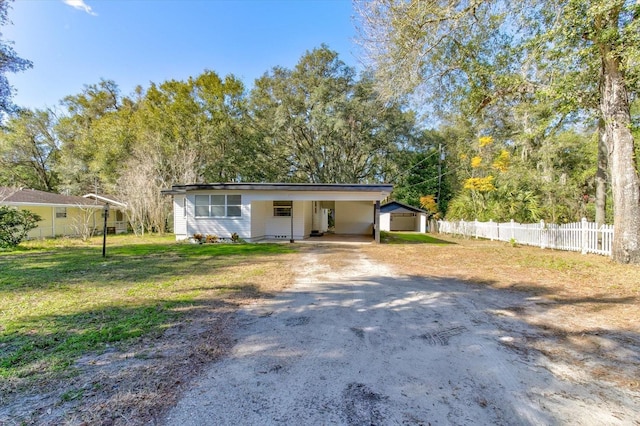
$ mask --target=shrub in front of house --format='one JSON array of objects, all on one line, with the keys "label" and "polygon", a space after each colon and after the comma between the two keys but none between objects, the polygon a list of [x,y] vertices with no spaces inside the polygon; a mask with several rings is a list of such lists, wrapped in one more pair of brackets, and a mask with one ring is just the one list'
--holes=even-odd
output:
[{"label": "shrub in front of house", "polygon": [[37,222],[42,220],[40,216],[28,210],[18,210],[14,208],[6,206],[0,206],[0,247],[14,247],[27,237],[29,231],[37,227]]}]

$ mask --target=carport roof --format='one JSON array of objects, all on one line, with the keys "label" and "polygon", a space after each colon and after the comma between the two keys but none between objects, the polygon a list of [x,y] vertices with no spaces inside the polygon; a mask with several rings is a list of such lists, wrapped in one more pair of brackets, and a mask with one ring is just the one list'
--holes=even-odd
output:
[{"label": "carport roof", "polygon": [[352,192],[375,192],[390,193],[394,186],[390,184],[337,184],[315,183],[209,183],[205,184],[174,184],[170,190],[163,190],[162,193],[166,195],[174,195],[183,194],[189,191],[204,190],[251,190],[274,191],[329,191]]}]

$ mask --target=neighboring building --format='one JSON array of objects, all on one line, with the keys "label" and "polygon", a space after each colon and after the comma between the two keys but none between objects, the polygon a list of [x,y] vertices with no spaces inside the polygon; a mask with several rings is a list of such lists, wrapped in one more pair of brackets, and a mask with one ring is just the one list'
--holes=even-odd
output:
[{"label": "neighboring building", "polygon": [[427,231],[427,212],[423,210],[396,201],[392,201],[381,206],[380,225],[382,231],[412,231],[424,233]]},{"label": "neighboring building", "polygon": [[113,233],[127,232],[127,224],[122,211],[124,204],[114,200],[109,200],[91,194],[85,197],[70,196],[29,189],[0,187],[0,205],[12,206],[21,210],[28,210],[39,215],[42,219],[36,229],[30,231],[28,235],[29,239],[62,236],[71,236],[82,235],[88,231],[97,232],[102,232],[104,225],[104,207],[107,200],[110,206],[110,211],[107,223],[108,232]]},{"label": "neighboring building", "polygon": [[163,194],[173,196],[174,218],[174,232],[178,240],[190,238],[195,234],[211,235],[228,239],[234,232],[247,241],[256,241],[274,239],[298,240],[310,237],[312,233],[332,232],[339,235],[369,235],[379,241],[379,232],[374,234],[374,227],[379,223],[380,201],[388,197],[393,185],[339,184],[236,183],[174,185],[170,190],[164,190]]}]

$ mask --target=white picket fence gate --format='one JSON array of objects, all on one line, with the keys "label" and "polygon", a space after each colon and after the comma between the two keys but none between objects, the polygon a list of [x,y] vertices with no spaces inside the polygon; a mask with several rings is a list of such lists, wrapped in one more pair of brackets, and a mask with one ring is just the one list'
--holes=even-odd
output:
[{"label": "white picket fence gate", "polygon": [[569,251],[578,251],[584,254],[591,253],[611,256],[614,231],[612,225],[603,225],[599,227],[596,223],[588,222],[584,217],[581,222],[560,225],[554,224],[547,224],[543,221],[532,224],[523,224],[512,221],[507,223],[470,221],[438,221],[438,232],[442,233],[494,240],[513,242],[520,244]]}]

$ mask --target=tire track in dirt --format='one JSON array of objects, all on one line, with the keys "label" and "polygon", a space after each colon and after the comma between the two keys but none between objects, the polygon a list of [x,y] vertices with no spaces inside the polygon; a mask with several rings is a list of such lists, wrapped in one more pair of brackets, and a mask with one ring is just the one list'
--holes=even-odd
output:
[{"label": "tire track in dirt", "polygon": [[[550,369],[550,361],[537,352],[521,353],[508,346],[519,339],[534,338],[540,331],[510,315],[498,315],[507,307],[517,308],[525,303],[521,294],[480,288],[452,280],[433,280],[396,275],[386,266],[373,263],[356,247],[334,249],[319,246],[308,251],[297,267],[301,272],[294,287],[273,298],[248,307],[240,313],[235,346],[225,359],[212,365],[208,372],[197,380],[166,419],[167,425],[244,424],[338,424],[351,425],[392,424],[470,425],[483,424],[632,424],[638,418],[633,395],[621,394],[607,402],[608,395],[592,395],[593,387],[558,378]],[[336,250],[341,261],[336,267]]]}]

